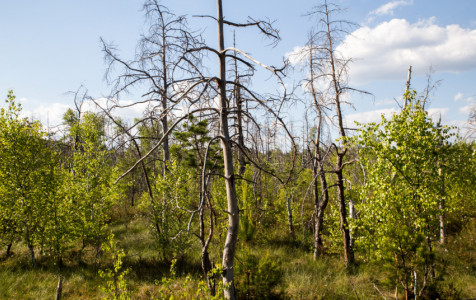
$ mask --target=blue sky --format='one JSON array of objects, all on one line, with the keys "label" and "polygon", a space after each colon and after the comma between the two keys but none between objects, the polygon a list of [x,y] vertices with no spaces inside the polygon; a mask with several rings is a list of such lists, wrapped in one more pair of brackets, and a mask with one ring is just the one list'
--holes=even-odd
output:
[{"label": "blue sky", "polygon": [[[341,48],[342,52],[354,59],[350,72],[350,85],[372,92],[374,97],[350,96],[355,109],[346,108],[347,122],[378,120],[380,114],[399,110],[394,100],[400,98],[404,88],[408,65],[413,65],[414,73],[412,87],[421,92],[425,86],[425,75],[431,66],[434,72],[433,79],[442,81],[431,98],[430,114],[441,114],[444,121],[452,125],[464,126],[471,106],[476,105],[476,0],[445,1],[441,0],[396,0],[392,1],[358,0],[336,0],[337,4],[346,9],[343,18],[359,25]],[[143,18],[142,1],[122,0],[85,0],[81,1],[61,0],[25,1],[0,1],[0,97],[4,98],[8,90],[12,89],[22,103],[26,115],[32,115],[43,122],[57,123],[68,106],[72,106],[72,96],[66,93],[75,90],[82,84],[87,87],[91,96],[100,98],[108,95],[110,89],[104,79],[105,67],[99,37],[116,44],[123,58],[132,58],[139,35],[146,29]],[[274,24],[280,31],[282,40],[278,46],[271,48],[253,30],[245,29],[237,33],[237,45],[267,65],[279,65],[282,57],[304,44],[313,21],[303,15],[322,1],[245,0],[237,1],[224,0],[224,13],[230,20],[243,21],[249,16],[277,20]],[[189,15],[200,14],[216,15],[215,0],[169,0],[162,3],[176,13]],[[216,28],[212,22],[199,18],[191,18],[190,23],[191,28],[204,30],[204,35],[210,45],[216,45]],[[270,84],[255,82],[255,90],[265,89]],[[301,112],[296,112],[291,120],[302,119]],[[128,100],[133,100],[138,96],[131,94],[123,97]],[[233,41],[229,37],[228,46]]]}]

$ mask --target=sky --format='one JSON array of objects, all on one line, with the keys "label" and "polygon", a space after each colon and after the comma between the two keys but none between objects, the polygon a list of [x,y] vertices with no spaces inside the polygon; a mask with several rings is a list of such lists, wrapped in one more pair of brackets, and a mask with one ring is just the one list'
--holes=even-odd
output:
[{"label": "sky", "polygon": [[[413,65],[412,87],[420,93],[425,87],[428,73],[432,70],[432,80],[439,83],[432,95],[428,111],[435,118],[441,117],[444,123],[461,127],[463,135],[470,108],[476,104],[476,0],[401,0],[387,1],[365,0],[336,0],[335,3],[345,10],[341,17],[356,24],[337,48],[346,56],[353,59],[349,72],[349,86],[372,93],[372,96],[350,95],[352,106],[345,109],[346,123],[378,121],[382,113],[387,114],[400,110],[397,104],[404,92],[408,66]],[[143,2],[138,0],[85,0],[81,1],[63,0],[25,0],[21,1],[0,1],[0,99],[6,98],[8,90],[13,90],[23,107],[24,114],[51,125],[60,124],[62,115],[73,103],[72,92],[84,85],[93,98],[107,97],[111,89],[104,77],[106,66],[101,49],[100,37],[117,46],[121,57],[131,60],[141,34],[147,29],[144,21]],[[315,20],[305,15],[323,1],[299,0],[294,1],[276,0],[246,0],[236,1],[224,0],[224,17],[237,22],[245,21],[249,16],[258,19],[269,18],[279,30],[282,39],[277,46],[271,47],[252,29],[239,30],[236,34],[237,46],[264,63],[279,66],[283,58],[304,45]],[[190,16],[189,27],[201,31],[209,45],[216,45],[216,28],[212,21],[192,15],[216,15],[215,0],[163,0],[163,4],[176,14]],[[262,78],[254,84],[255,91],[265,90],[271,85]],[[302,112],[297,111],[289,116],[290,122],[302,120]],[[123,101],[135,101],[139,96],[133,93],[123,96]],[[225,46],[232,46],[232,37],[228,35]],[[139,110],[127,115],[140,114]]]}]

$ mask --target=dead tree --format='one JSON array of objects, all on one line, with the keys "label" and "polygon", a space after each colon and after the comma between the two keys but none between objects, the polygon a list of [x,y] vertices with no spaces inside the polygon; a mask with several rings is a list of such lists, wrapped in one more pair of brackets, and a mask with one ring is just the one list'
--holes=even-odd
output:
[{"label": "dead tree", "polygon": [[[325,162],[329,155],[330,147],[323,144],[323,133],[325,129],[325,119],[330,108],[331,103],[317,87],[320,79],[325,78],[325,74],[322,68],[322,63],[320,55],[323,49],[321,46],[315,44],[314,35],[315,34],[311,33],[307,45],[300,51],[294,54],[300,60],[304,70],[308,73],[308,78],[304,79],[304,87],[306,94],[309,94],[311,98],[308,111],[315,114],[316,120],[313,128],[315,135],[312,142],[308,141],[308,145],[307,149],[311,160],[312,178],[312,187],[315,219],[314,228],[314,260],[323,252],[323,245],[321,233],[323,227],[324,213],[329,201],[329,189],[326,177]],[[310,143],[313,147],[308,147]]]},{"label": "dead tree", "polygon": [[[208,78],[207,82],[213,83],[213,89],[217,91],[218,105],[218,112],[219,134],[216,136],[221,142],[224,170],[224,177],[226,189],[227,199],[228,229],[223,252],[222,269],[222,277],[223,281],[225,298],[230,299],[235,299],[234,276],[234,261],[239,223],[239,215],[238,202],[235,184],[237,178],[234,171],[232,146],[235,146],[246,155],[247,151],[242,147],[243,143],[239,141],[237,142],[233,140],[231,121],[236,113],[242,113],[242,109],[237,109],[231,106],[231,102],[227,97],[228,86],[234,87],[232,90],[240,89],[241,93],[246,93],[249,98],[274,116],[279,123],[281,124],[290,137],[290,135],[282,119],[267,103],[238,80],[231,81],[227,80],[227,64],[229,59],[239,62],[252,69],[257,65],[267,69],[280,78],[280,70],[265,65],[254,59],[244,52],[234,47],[225,48],[225,39],[224,26],[239,27],[256,27],[268,38],[275,40],[279,39],[278,32],[272,28],[270,22],[264,21],[257,21],[250,18],[246,23],[235,23],[224,19],[223,14],[223,6],[221,0],[217,0],[217,17],[209,16],[199,16],[213,19],[216,22],[218,30],[218,46],[216,49],[208,46],[199,47],[190,51],[206,51],[215,55],[218,60],[218,76]],[[259,165],[252,160],[250,156],[246,158],[256,165]]]},{"label": "dead tree", "polygon": [[[346,101],[343,96],[351,91],[363,92],[347,86],[347,75],[350,59],[344,57],[336,50],[337,46],[348,33],[347,27],[352,26],[350,22],[333,18],[341,10],[335,4],[328,4],[326,0],[323,5],[314,8],[310,15],[317,18],[317,29],[310,38],[309,46],[316,51],[311,54],[313,61],[311,67],[314,71],[312,73],[311,94],[315,96],[317,114],[322,116],[322,108],[331,108],[334,115],[331,119],[334,123],[338,133],[340,143],[332,143],[332,147],[335,158],[335,164],[332,170],[327,171],[336,175],[337,199],[339,204],[340,228],[343,238],[345,265],[353,264],[354,258],[347,216],[345,187],[343,171],[346,165],[352,164],[353,160],[347,161],[346,156],[349,149],[342,108]],[[317,208],[318,214],[321,204],[325,208],[325,198],[328,187],[324,184],[325,175],[321,179],[322,199]],[[323,159],[320,154],[316,152],[316,163]],[[319,249],[319,240],[316,236],[316,249]],[[324,86],[318,92],[314,89],[318,86]],[[324,172],[318,164],[319,174]],[[320,140],[314,144],[320,145]]]},{"label": "dead tree", "polygon": [[[240,147],[240,142],[236,142],[232,133],[232,121],[238,111],[232,105],[227,96],[228,87],[237,87],[259,106],[265,110],[275,118],[277,123],[281,124],[287,135],[291,136],[285,125],[283,120],[267,101],[263,99],[237,80],[231,81],[227,80],[227,64],[229,59],[235,60],[250,68],[258,65],[267,69],[279,78],[282,70],[267,66],[254,59],[246,53],[234,47],[225,48],[225,41],[224,26],[241,27],[256,27],[267,37],[273,40],[279,40],[278,32],[272,28],[270,22],[250,19],[244,23],[234,23],[224,19],[223,15],[222,0],[217,0],[217,17],[207,16],[200,16],[213,19],[216,23],[218,28],[218,48],[214,48],[204,45],[189,48],[182,57],[197,57],[205,51],[217,56],[219,69],[217,76],[204,76],[200,71],[198,65],[195,66],[197,76],[183,79],[184,86],[172,97],[172,104],[168,106],[166,111],[162,111],[162,116],[175,107],[185,107],[185,113],[181,116],[175,116],[175,122],[171,124],[154,146],[126,172],[117,179],[118,181],[125,176],[161,146],[174,128],[192,115],[203,114],[215,120],[218,125],[217,133],[211,140],[220,140],[221,144],[223,161],[223,174],[220,174],[225,181],[227,200],[228,230],[223,252],[222,271],[222,276],[225,289],[224,297],[235,300],[234,277],[233,267],[238,233],[239,217],[238,200],[235,185],[237,178],[234,171],[232,146],[237,147],[246,154],[247,150]],[[191,215],[188,228],[183,231],[190,232],[191,221],[198,214],[202,220],[202,209],[207,201],[207,195],[206,186],[207,178],[202,177],[202,189],[199,208],[193,211],[189,211]],[[129,72],[133,71],[139,73],[138,80],[146,79],[150,80],[154,79],[147,71],[128,68],[132,65],[123,61],[119,61]],[[209,242],[209,237],[202,246],[202,258],[204,265],[209,265],[206,261],[206,256],[204,251]],[[217,106],[203,102],[207,99],[218,99]],[[132,77],[127,73],[120,79],[126,81]],[[248,156],[248,160],[257,165],[260,165]]]},{"label": "dead tree", "polygon": [[251,68],[258,65],[267,69],[280,78],[280,70],[265,65],[254,59],[243,51],[233,47],[225,48],[225,39],[224,26],[239,27],[256,27],[268,38],[275,40],[279,40],[278,32],[272,28],[270,22],[264,21],[257,21],[250,18],[246,23],[235,23],[224,19],[223,14],[223,6],[221,0],[217,0],[217,17],[207,16],[200,16],[213,19],[216,22],[218,30],[218,48],[216,49],[207,46],[196,49],[196,51],[207,51],[217,55],[219,69],[218,76],[211,78],[216,85],[218,99],[219,121],[219,138],[222,146],[224,166],[224,175],[227,197],[228,230],[223,252],[222,269],[222,274],[224,289],[224,296],[228,299],[235,299],[234,276],[234,260],[236,249],[236,244],[238,235],[239,217],[238,200],[235,185],[236,178],[233,163],[232,146],[235,145],[246,154],[246,150],[240,148],[240,143],[233,141],[230,130],[231,128],[230,120],[233,116],[234,110],[230,106],[230,102],[227,98],[227,86],[230,85],[238,88],[245,93],[255,102],[266,110],[276,118],[277,122],[281,123],[287,134],[291,136],[282,119],[269,105],[248,88],[239,82],[227,80],[227,59],[230,58],[240,62]]},{"label": "dead tree", "polygon": [[[114,109],[149,103],[149,114],[161,123],[161,128],[157,130],[156,140],[168,130],[171,106],[177,104],[176,93],[175,89],[180,88],[200,78],[199,69],[201,61],[197,53],[187,52],[187,50],[200,44],[200,37],[188,28],[185,16],[177,16],[171,12],[157,0],[147,0],[144,5],[146,17],[150,24],[148,33],[141,38],[138,45],[138,51],[135,58],[129,61],[120,58],[116,53],[115,47],[101,40],[103,45],[103,49],[108,66],[106,76],[113,85],[113,92],[111,96],[116,99],[121,93],[126,92],[136,86],[144,84],[148,86],[147,91],[142,96],[143,100],[139,101],[130,105],[114,105]],[[170,157],[169,144],[169,137],[165,136],[162,147],[163,151],[163,175],[165,175]],[[122,67],[120,74],[115,78],[114,66]]]},{"label": "dead tree", "polygon": [[467,132],[465,137],[470,140],[472,140],[476,139],[476,107],[474,106],[473,106],[470,113],[465,127],[467,131]]},{"label": "dead tree", "polygon": [[410,64],[408,71],[407,81],[406,84],[406,88],[404,96],[404,108],[406,108],[408,104],[410,88],[411,80],[412,67]]},{"label": "dead tree", "polygon": [[[269,36],[274,34],[272,31],[264,31],[261,26],[267,23],[257,22],[252,22],[240,24],[225,21],[223,17],[223,9],[222,0],[217,0],[217,16],[216,21],[218,29],[218,48],[216,52],[219,62],[219,74],[217,80],[219,100],[221,145],[222,145],[224,165],[224,172],[227,195],[228,230],[223,252],[222,271],[225,298],[230,299],[235,299],[234,274],[234,261],[239,224],[239,216],[238,201],[235,186],[235,178],[232,153],[232,142],[230,137],[228,121],[229,121],[229,110],[228,101],[226,98],[226,88],[227,84],[226,75],[226,68],[228,52],[233,51],[239,52],[249,59],[246,54],[236,49],[225,49],[225,43],[224,24],[237,27],[250,26],[256,26]],[[241,87],[239,83],[234,84]]]}]

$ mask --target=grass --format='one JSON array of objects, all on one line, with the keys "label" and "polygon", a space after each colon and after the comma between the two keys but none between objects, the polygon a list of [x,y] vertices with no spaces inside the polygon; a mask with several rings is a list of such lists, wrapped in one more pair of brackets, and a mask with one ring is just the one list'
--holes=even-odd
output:
[{"label": "grass", "polygon": [[[387,275],[380,266],[365,263],[359,258],[357,264],[350,268],[345,268],[340,256],[324,256],[314,262],[310,248],[276,230],[266,235],[258,233],[250,242],[239,241],[236,263],[236,288],[240,299],[373,299],[394,298],[395,286],[387,282]],[[203,279],[201,274],[198,241],[192,239],[192,246],[177,257],[176,278],[169,275],[170,261],[164,259],[159,248],[147,226],[145,220],[138,217],[130,222],[127,227],[122,223],[117,223],[110,226],[122,248],[126,251],[125,266],[132,270],[126,279],[133,299],[158,299],[172,295],[177,299],[195,299],[204,297],[203,286]],[[0,252],[0,299],[53,299],[60,271],[48,257],[39,257],[38,263],[34,268],[30,263],[27,247],[21,244],[13,246],[14,256],[6,257],[4,249]],[[446,247],[437,249],[444,270],[441,275],[440,290],[454,298],[476,298],[476,232],[470,227],[462,231],[459,236],[450,238]],[[76,253],[77,249],[73,247],[65,260],[61,273],[64,278],[63,289],[64,299],[101,299],[106,295],[100,290],[101,282],[97,271],[106,265],[100,255],[98,262],[94,248],[86,248],[83,257],[83,264],[78,265]],[[221,244],[216,236],[215,245],[211,250],[211,258],[220,263]],[[400,297],[404,295],[400,289]]]}]

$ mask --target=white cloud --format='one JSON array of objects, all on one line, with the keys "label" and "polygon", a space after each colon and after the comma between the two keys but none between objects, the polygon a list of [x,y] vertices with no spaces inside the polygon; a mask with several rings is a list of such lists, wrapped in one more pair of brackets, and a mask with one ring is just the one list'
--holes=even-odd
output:
[{"label": "white cloud", "polygon": [[[310,53],[310,48],[307,44],[306,46],[298,46],[294,47],[293,51],[286,53],[285,56],[289,61],[291,65],[301,67],[301,71],[303,71],[306,75],[307,79],[310,79],[309,65],[310,61],[309,55]],[[327,91],[332,88],[330,76],[315,76],[318,78],[314,78],[313,84],[314,88],[318,91],[323,92]],[[330,66],[326,65],[321,65],[318,70],[319,74],[317,75],[327,74],[331,74]],[[309,92],[311,91],[311,87],[310,82],[306,81],[307,82],[302,82],[301,87],[304,91]],[[341,79],[345,80],[345,75],[341,73]]]},{"label": "white cloud", "polygon": [[38,106],[31,110],[22,110],[22,116],[27,118],[40,121],[45,127],[50,126],[55,126],[59,125],[63,122],[62,118],[67,109],[71,106],[61,103],[52,103],[50,104],[42,104]]},{"label": "white cloud", "polygon": [[363,123],[378,122],[381,120],[381,115],[383,114],[386,118],[390,117],[392,113],[396,113],[398,109],[392,108],[388,109],[383,109],[370,111],[359,113],[349,114],[345,116],[345,120],[348,125],[352,125],[355,121],[359,123]]},{"label": "white cloud", "polygon": [[[384,115],[388,120],[392,114],[400,112],[400,110],[393,108],[388,109],[382,109],[370,111],[359,113],[350,114],[345,116],[345,120],[347,125],[349,126],[354,124],[354,121],[360,123],[381,122],[381,116]],[[435,122],[444,117],[448,112],[450,108],[431,108],[427,110],[429,115],[432,119]]]},{"label": "white cloud", "polygon": [[373,28],[366,26],[362,27],[346,37],[345,41],[336,49],[346,57],[353,58],[354,62],[350,68],[350,79],[355,85],[381,79],[396,79],[405,80],[408,66],[412,64],[415,75],[424,74],[431,65],[439,72],[457,72],[476,69],[476,30],[466,29],[456,25],[449,25],[445,27],[441,27],[435,24],[435,18],[411,23],[404,19],[394,19],[380,24]]},{"label": "white cloud", "polygon": [[450,120],[452,121],[448,121],[447,124],[449,126],[455,126],[461,129],[462,128],[466,125],[467,121],[465,120]]},{"label": "white cloud", "polygon": [[285,54],[285,56],[289,61],[292,65],[298,65],[303,64],[308,60],[309,52],[309,47],[307,46],[295,46],[292,51]]},{"label": "white cloud", "polygon": [[459,108],[459,112],[465,115],[469,115],[473,108],[474,110],[476,106],[476,103],[470,103],[470,104]]},{"label": "white cloud", "polygon": [[[23,109],[22,113],[22,117],[40,121],[46,128],[47,126],[54,127],[63,124],[63,116],[69,107],[75,110],[74,105],[72,105],[56,102],[55,103],[41,104],[31,109]],[[147,103],[140,103],[132,106],[121,108],[116,108],[112,110],[112,114],[126,121],[132,121],[134,118],[141,117],[149,108]],[[82,112],[93,112],[98,113],[103,111],[91,100],[85,100],[81,108]],[[94,100],[104,108],[110,107],[113,103],[110,99],[104,98],[98,98]],[[122,106],[132,105],[134,101],[127,100],[121,100],[113,102]],[[27,99],[21,99],[22,102],[27,102]]]},{"label": "white cloud", "polygon": [[476,138],[474,130],[474,125],[472,125],[467,121],[469,120],[454,120],[447,122],[447,125],[457,127],[457,131],[458,131],[460,136],[467,139],[471,140],[475,140]]},{"label": "white cloud", "polygon": [[449,110],[449,108],[431,108],[427,110],[429,116],[432,118],[433,122],[438,122],[438,121],[443,119],[447,114]]},{"label": "white cloud", "polygon": [[463,98],[463,93],[457,93],[454,97],[454,101],[458,101]]},{"label": "white cloud", "polygon": [[369,15],[378,15],[376,16],[385,15],[393,15],[395,9],[400,6],[405,5],[409,5],[413,4],[413,1],[397,0],[384,4],[375,10],[370,12]]}]

